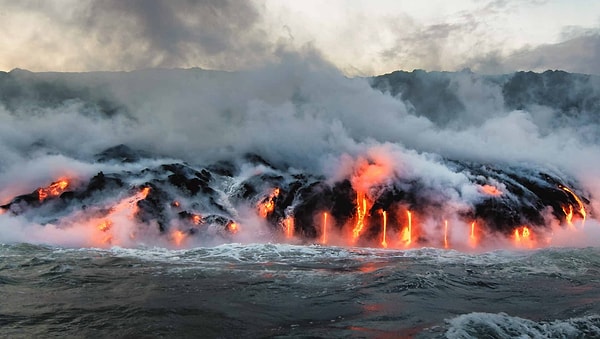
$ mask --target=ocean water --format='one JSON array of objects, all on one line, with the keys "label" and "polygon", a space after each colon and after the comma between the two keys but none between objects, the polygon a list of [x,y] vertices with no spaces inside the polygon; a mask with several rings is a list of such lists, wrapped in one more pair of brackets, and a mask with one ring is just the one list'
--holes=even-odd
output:
[{"label": "ocean water", "polygon": [[589,338],[600,337],[600,248],[552,248],[524,251],[507,250],[479,253],[462,253],[457,251],[428,248],[409,250],[395,250],[278,244],[227,244],[214,247],[177,250],[158,248],[138,248],[84,249],[23,244],[0,244],[0,337],[11,338],[51,337],[114,338],[166,338],[189,337],[216,338],[399,338]]}]

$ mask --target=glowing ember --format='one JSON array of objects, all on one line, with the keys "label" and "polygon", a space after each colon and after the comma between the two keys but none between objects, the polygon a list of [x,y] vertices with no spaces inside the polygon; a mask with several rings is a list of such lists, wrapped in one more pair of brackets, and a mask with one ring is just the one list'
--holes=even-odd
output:
[{"label": "glowing ember", "polygon": [[200,215],[193,215],[192,218],[192,222],[196,225],[197,225],[201,224],[202,220],[202,216]]},{"label": "glowing ember", "polygon": [[387,230],[387,215],[386,211],[382,211],[383,223],[383,227],[382,240],[381,245],[385,248],[387,248],[386,234]]},{"label": "glowing ember", "polygon": [[486,185],[480,186],[481,193],[482,192],[488,195],[495,196],[499,196],[503,194],[497,187],[490,185]]},{"label": "glowing ember", "polygon": [[60,195],[67,188],[69,184],[67,180],[60,180],[58,181],[53,183],[49,186],[45,188],[39,188],[37,192],[38,192],[39,201],[41,202],[49,197],[55,197]]},{"label": "glowing ember", "polygon": [[326,244],[327,242],[327,225],[328,227],[327,221],[328,215],[325,211],[323,214],[323,216],[322,233],[321,238],[321,242],[322,244]]},{"label": "glowing ember", "polygon": [[182,242],[185,238],[185,233],[179,230],[177,230],[172,233],[172,238],[176,246],[180,246]]},{"label": "glowing ember", "polygon": [[101,222],[97,227],[100,231],[105,232],[106,232],[111,229],[112,225],[112,222],[109,220],[105,220]]},{"label": "glowing ember", "polygon": [[357,211],[357,220],[356,225],[353,230],[353,241],[357,240],[364,227],[364,220],[367,210],[367,203],[366,199],[363,194],[358,193],[357,196],[357,201],[356,205]]},{"label": "glowing ember", "polygon": [[444,222],[444,248],[448,248],[448,222],[446,219]]},{"label": "glowing ember", "polygon": [[172,206],[175,207],[180,207],[180,203],[177,201],[173,201]]},{"label": "glowing ember", "polygon": [[289,239],[293,237],[294,233],[294,218],[290,216],[287,216],[284,221],[286,238],[287,238]]},{"label": "glowing ember", "polygon": [[275,198],[279,196],[280,190],[279,188],[275,188],[269,195],[269,196],[264,199],[263,200],[258,206],[258,210],[259,214],[262,218],[266,218],[268,214],[269,214],[274,211],[275,205]]},{"label": "glowing ember", "polygon": [[139,200],[145,199],[148,195],[150,192],[150,187],[145,187],[145,189],[144,187],[140,193],[141,198]]}]

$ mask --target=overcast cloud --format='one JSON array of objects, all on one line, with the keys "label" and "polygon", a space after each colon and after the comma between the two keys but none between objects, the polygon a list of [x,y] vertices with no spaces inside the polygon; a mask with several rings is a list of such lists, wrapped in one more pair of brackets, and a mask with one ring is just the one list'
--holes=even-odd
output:
[{"label": "overcast cloud", "polygon": [[501,73],[523,70],[561,69],[573,72],[600,74],[600,15],[593,15],[600,6],[592,0],[562,1],[476,1],[464,0],[449,2],[432,1],[422,5],[407,1],[330,1],[326,3],[311,1],[296,2],[290,1],[183,0],[179,1],[149,0],[118,1],[28,0],[22,1],[0,0],[0,69],[24,68],[36,71],[69,71],[128,70],[157,67],[176,68],[196,67],[226,70],[252,69],[280,59],[282,54],[310,50],[333,64],[348,75],[374,75],[399,69],[456,70],[466,68],[485,73]]}]

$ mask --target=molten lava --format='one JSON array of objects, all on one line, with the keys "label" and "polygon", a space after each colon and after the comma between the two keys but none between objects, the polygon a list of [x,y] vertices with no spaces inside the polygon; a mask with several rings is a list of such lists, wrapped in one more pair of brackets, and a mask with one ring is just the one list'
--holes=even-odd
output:
[{"label": "molten lava", "polygon": [[477,246],[478,242],[478,240],[476,232],[476,223],[474,220],[471,224],[471,229],[470,233],[469,242],[473,247]]},{"label": "molten lava", "polygon": [[356,204],[357,214],[357,218],[356,225],[353,230],[353,243],[357,240],[363,230],[365,225],[364,223],[364,219],[366,215],[367,209],[367,201],[363,193],[357,193],[357,200]]},{"label": "molten lava", "polygon": [[202,217],[203,216],[199,215],[196,214],[192,216],[192,222],[196,225],[200,225],[202,222]]},{"label": "molten lava", "polygon": [[289,216],[284,219],[285,232],[286,238],[290,239],[293,237],[294,233],[294,218],[290,216]]},{"label": "molten lava", "polygon": [[408,225],[407,226],[402,232],[401,241],[407,246],[411,244],[412,242],[412,216],[411,212],[407,210]]},{"label": "molten lava", "polygon": [[183,241],[185,238],[185,233],[179,230],[175,230],[172,234],[172,239],[176,246],[180,246]]},{"label": "molten lava", "polygon": [[444,223],[444,248],[448,249],[447,248],[449,247],[448,242],[448,220],[445,220]]},{"label": "molten lava", "polygon": [[109,231],[112,226],[112,222],[109,220],[103,220],[97,227],[99,231],[105,232]]},{"label": "molten lava", "polygon": [[486,185],[480,186],[480,190],[484,193],[491,196],[499,196],[503,194],[497,187],[490,185]]},{"label": "molten lava", "polygon": [[232,234],[236,234],[239,230],[239,227],[237,223],[233,222],[229,224],[227,228]]},{"label": "molten lava", "polygon": [[98,230],[104,233],[107,233],[109,234],[102,236],[102,238],[100,241],[101,244],[109,244],[111,243],[113,238],[111,234],[109,233],[108,232],[111,230],[112,226],[112,221],[108,220],[104,220],[97,226]]},{"label": "molten lava", "polygon": [[323,215],[323,222],[322,227],[321,242],[322,244],[326,244],[327,242],[327,226],[328,228],[327,220],[328,216],[327,212],[324,212]]},{"label": "molten lava", "polygon": [[138,209],[137,202],[147,197],[150,192],[150,187],[145,187],[136,194],[134,196],[122,199],[116,204],[109,209],[108,215],[95,226],[103,234],[98,234],[99,239],[95,239],[95,245],[104,245],[116,242],[116,245],[119,245],[119,237],[113,238],[114,233],[114,229],[116,226],[123,227],[119,224],[114,224],[112,220],[133,219]]},{"label": "molten lava", "polygon": [[259,215],[263,218],[267,218],[268,214],[272,213],[275,208],[275,200],[278,196],[280,192],[280,188],[275,188],[269,195],[258,204],[258,209]]},{"label": "molten lava", "polygon": [[520,228],[516,228],[514,232],[514,241],[515,245],[519,247],[523,245],[525,245],[530,248],[533,247],[534,243],[533,244],[532,234],[529,228],[525,226],[524,226]]},{"label": "molten lava", "polygon": [[150,187],[146,187],[142,189],[142,190],[139,194],[139,195],[141,198],[139,200],[145,199],[147,197],[150,192]]},{"label": "molten lava", "polygon": [[387,248],[388,245],[386,240],[387,226],[387,215],[386,211],[382,211],[383,224],[382,227],[382,240],[381,245],[385,248]]},{"label": "molten lava", "polygon": [[[559,189],[560,188],[571,195],[577,203],[578,205],[578,211],[582,218],[582,225],[586,224],[585,223],[586,218],[587,214],[583,203],[581,199],[569,188],[565,186],[559,185]],[[572,217],[572,211],[573,207],[571,206],[570,205],[571,213],[571,219]],[[567,222],[571,225],[570,221],[568,219]],[[565,210],[563,206],[563,211]],[[566,211],[565,214],[567,214]]]},{"label": "molten lava", "polygon": [[40,188],[37,190],[39,199],[40,203],[49,197],[54,197],[58,196],[63,193],[68,186],[69,186],[69,182],[63,179],[56,182],[54,182],[50,185],[49,186],[44,188]]},{"label": "molten lava", "polygon": [[574,206],[570,205],[566,209],[563,205],[562,209],[565,214],[565,219],[570,228],[573,228],[573,221],[572,223],[573,215],[573,207]]}]

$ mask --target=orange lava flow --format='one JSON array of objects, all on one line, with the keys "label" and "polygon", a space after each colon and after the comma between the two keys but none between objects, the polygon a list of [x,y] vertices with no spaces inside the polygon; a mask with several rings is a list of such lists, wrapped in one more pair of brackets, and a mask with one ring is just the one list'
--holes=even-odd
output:
[{"label": "orange lava flow", "polygon": [[196,225],[197,225],[201,224],[202,220],[202,216],[200,215],[193,215],[192,218],[192,222]]},{"label": "orange lava flow", "polygon": [[328,214],[329,213],[325,212],[323,214],[323,222],[322,227],[321,242],[322,244],[326,244],[327,242],[327,228],[328,224],[327,223]]},{"label": "orange lava flow", "polygon": [[444,222],[444,248],[448,249],[447,248],[449,247],[448,242],[448,222],[446,219]]},{"label": "orange lava flow", "polygon": [[235,234],[239,231],[239,227],[237,223],[233,222],[234,223],[229,224],[228,228],[231,233]]},{"label": "orange lava flow", "polygon": [[519,229],[520,228],[516,228],[514,234],[514,241],[515,245],[521,247],[519,246],[525,245],[531,248],[534,244],[532,237],[532,234],[528,227],[524,226]]},{"label": "orange lava flow", "polygon": [[287,216],[284,221],[286,238],[290,239],[293,237],[294,233],[294,218],[290,216]]},{"label": "orange lava flow", "polygon": [[353,240],[355,243],[364,228],[364,220],[367,210],[367,203],[366,199],[362,193],[357,193],[357,220],[356,225],[353,230]]},{"label": "orange lava flow", "polygon": [[481,191],[486,194],[488,195],[495,196],[499,196],[503,194],[497,187],[490,185],[486,185],[488,184],[481,186],[480,187]]},{"label": "orange lava flow", "polygon": [[[111,219],[116,218],[125,217],[132,219],[137,211],[137,202],[147,197],[150,191],[150,187],[145,187],[138,192],[134,196],[120,200],[118,203],[111,207],[108,214],[105,219],[100,221],[95,227],[101,232],[97,234],[98,238],[94,240],[96,244],[101,245],[109,244],[113,243],[113,236],[114,226],[116,226]],[[118,236],[116,240],[118,243]]]},{"label": "orange lava flow", "polygon": [[41,202],[49,197],[55,197],[60,195],[69,186],[69,182],[68,181],[63,179],[56,182],[54,182],[49,186],[44,188],[40,188],[37,190],[39,199],[40,203]]},{"label": "orange lava flow", "polygon": [[141,197],[137,200],[141,200],[146,198],[150,192],[150,187],[146,187],[144,188],[143,188],[139,195]]},{"label": "orange lava flow", "polygon": [[410,211],[407,211],[408,222],[408,226],[402,231],[402,235],[401,240],[403,242],[407,245],[410,245],[412,242],[412,215]]},{"label": "orange lava flow", "polygon": [[387,248],[386,234],[387,232],[387,215],[386,211],[382,211],[383,223],[383,227],[382,240],[381,245],[385,248]]},{"label": "orange lava flow", "polygon": [[180,246],[184,239],[185,239],[185,233],[179,230],[175,230],[172,234],[172,239],[176,246]]},{"label": "orange lava flow", "polygon": [[103,220],[97,227],[99,231],[105,232],[109,230],[112,226],[112,222],[109,220]]},{"label": "orange lava flow", "polygon": [[471,224],[471,229],[469,241],[471,245],[472,246],[476,246],[478,242],[477,236],[476,233],[476,224],[474,220]]},{"label": "orange lava flow", "polygon": [[[578,211],[579,213],[582,217],[582,225],[586,224],[585,223],[586,218],[587,214],[584,205],[582,201],[572,190],[565,186],[559,185],[559,188],[569,193],[575,199],[578,204]],[[571,208],[572,210],[572,205]]]},{"label": "orange lava flow", "polygon": [[104,233],[108,233],[108,234],[103,236],[101,234],[101,238],[100,243],[103,244],[109,244],[111,243],[113,238],[111,234],[107,232],[109,232],[112,227],[112,221],[108,220],[104,220],[97,226],[98,230]]},{"label": "orange lava flow", "polygon": [[568,210],[567,212],[567,208],[563,207],[562,206],[563,211],[565,214],[565,219],[570,228],[573,228],[573,222],[572,224],[573,214],[573,206],[571,205],[568,206]]},{"label": "orange lava flow", "polygon": [[263,218],[266,218],[269,213],[273,212],[273,211],[275,207],[275,203],[274,199],[278,196],[280,192],[280,188],[275,188],[263,201],[259,203],[258,208],[259,215]]}]

